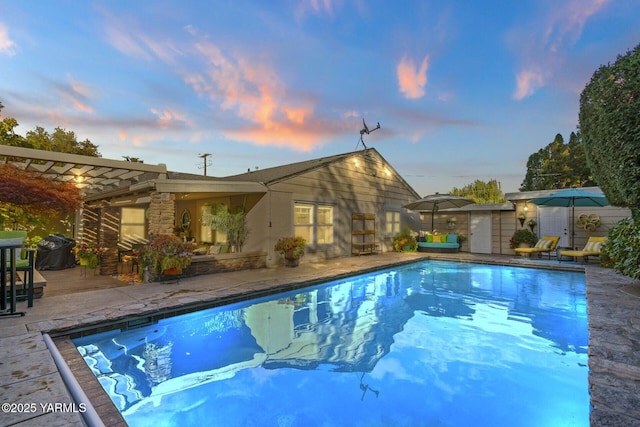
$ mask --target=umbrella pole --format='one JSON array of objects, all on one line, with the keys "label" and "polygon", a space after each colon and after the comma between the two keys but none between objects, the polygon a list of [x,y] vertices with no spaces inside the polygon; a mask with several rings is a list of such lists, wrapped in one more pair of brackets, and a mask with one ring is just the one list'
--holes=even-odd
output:
[{"label": "umbrella pole", "polygon": [[572,204],[571,226],[571,249],[574,250],[574,242],[575,228],[574,230],[575,224],[575,220],[574,222],[575,214],[575,199]]},{"label": "umbrella pole", "polygon": [[432,215],[431,228],[431,232],[433,232],[434,228],[434,216],[436,211],[437,211],[438,204],[437,202],[433,204],[432,211]]},{"label": "umbrella pole", "polygon": [[434,228],[434,222],[435,206],[432,210],[432,215],[431,228],[431,232],[433,232]]}]

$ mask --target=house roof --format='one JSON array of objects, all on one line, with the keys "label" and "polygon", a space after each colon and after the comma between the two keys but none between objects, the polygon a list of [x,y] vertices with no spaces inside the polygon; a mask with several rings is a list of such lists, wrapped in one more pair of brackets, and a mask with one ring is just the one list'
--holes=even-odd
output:
[{"label": "house roof", "polygon": [[413,193],[414,197],[419,198],[419,195],[386,160],[378,151],[372,148],[350,152],[299,162],[268,168],[251,171],[241,174],[225,177],[219,179],[234,181],[250,181],[263,183],[267,186],[314,170],[320,168],[355,157],[361,157],[376,162],[383,162],[386,167]]},{"label": "house roof", "polygon": [[418,198],[418,194],[389,164],[374,148],[351,152],[273,167],[225,177],[213,177],[180,172],[168,171],[165,164],[156,165],[125,161],[105,159],[96,157],[0,145],[0,163],[10,163],[23,169],[40,172],[47,177],[73,183],[84,192],[86,200],[99,200],[105,197],[117,197],[129,192],[137,192],[152,188],[165,192],[212,192],[233,194],[244,193],[263,193],[267,191],[266,186],[354,157],[364,157],[366,161],[381,162]]},{"label": "house roof", "polygon": [[296,176],[328,165],[333,163],[338,162],[353,156],[358,152],[351,152],[320,158],[299,162],[268,168],[255,170],[240,174],[219,178],[225,180],[234,180],[247,181],[262,182],[268,185],[280,181],[291,178]]}]

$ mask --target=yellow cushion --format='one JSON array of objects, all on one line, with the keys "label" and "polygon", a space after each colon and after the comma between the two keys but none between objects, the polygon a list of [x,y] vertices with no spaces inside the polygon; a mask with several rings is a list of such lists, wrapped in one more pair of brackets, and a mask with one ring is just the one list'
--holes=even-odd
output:
[{"label": "yellow cushion", "polygon": [[534,248],[541,249],[548,249],[551,243],[551,241],[544,239],[542,239],[538,241],[534,247]]}]

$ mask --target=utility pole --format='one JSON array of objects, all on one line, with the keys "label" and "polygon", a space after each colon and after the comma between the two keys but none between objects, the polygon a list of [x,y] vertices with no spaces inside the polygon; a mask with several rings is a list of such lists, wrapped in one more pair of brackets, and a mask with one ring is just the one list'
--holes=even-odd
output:
[{"label": "utility pole", "polygon": [[202,168],[204,169],[204,176],[207,176],[207,166],[212,164],[211,163],[211,162],[206,159],[213,154],[207,153],[204,154],[199,154],[199,158],[203,159],[203,164]]}]

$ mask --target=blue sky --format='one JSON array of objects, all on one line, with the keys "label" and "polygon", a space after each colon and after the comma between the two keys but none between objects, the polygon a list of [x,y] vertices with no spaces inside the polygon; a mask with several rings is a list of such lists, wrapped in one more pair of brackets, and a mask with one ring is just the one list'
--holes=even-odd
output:
[{"label": "blue sky", "polygon": [[363,117],[371,128],[379,121],[381,129],[364,136],[367,147],[375,147],[420,195],[446,191],[480,180],[498,179],[504,192],[516,191],[524,178],[528,156],[550,143],[558,132],[567,140],[578,124],[579,95],[595,70],[640,43],[640,3],[636,0],[601,0],[367,1],[363,0],[239,1],[162,0],[156,1],[0,1],[0,100],[5,107],[1,115],[17,118],[21,135],[39,125],[50,131],[58,126],[75,132],[79,140],[90,139],[106,158],[139,157],[147,163],[165,163],[170,170],[203,174],[201,154],[212,153],[207,175],[221,176],[352,151],[358,146]]}]

